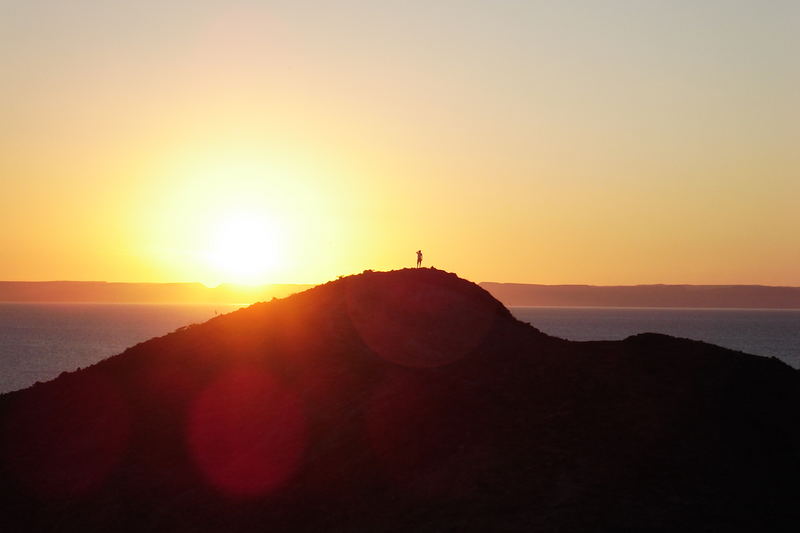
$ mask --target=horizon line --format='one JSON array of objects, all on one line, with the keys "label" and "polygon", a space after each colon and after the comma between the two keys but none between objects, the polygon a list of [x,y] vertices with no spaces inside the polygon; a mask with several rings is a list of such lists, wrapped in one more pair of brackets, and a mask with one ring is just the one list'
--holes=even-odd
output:
[{"label": "horizon line", "polygon": [[[229,281],[224,281],[212,286],[200,281],[119,281],[97,280],[76,280],[60,279],[38,280],[0,280],[0,283],[78,283],[148,285],[198,285],[208,289],[214,289],[225,286],[233,286],[247,288],[255,288],[279,285],[302,286],[317,286],[345,276],[338,276],[325,281],[315,282],[267,282],[254,284],[240,283]],[[652,287],[656,286],[687,287],[760,287],[783,288],[800,288],[800,285],[794,285],[759,283],[696,283],[674,282],[635,283],[625,284],[600,284],[584,282],[560,283],[525,282],[511,281],[485,281],[473,282],[478,285],[489,284],[522,285],[557,287]]]}]

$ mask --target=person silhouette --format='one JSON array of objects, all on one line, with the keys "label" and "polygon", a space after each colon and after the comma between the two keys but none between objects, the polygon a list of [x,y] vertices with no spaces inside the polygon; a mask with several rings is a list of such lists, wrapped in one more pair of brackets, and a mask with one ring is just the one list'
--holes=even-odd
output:
[{"label": "person silhouette", "polygon": [[421,249],[416,252],[417,256],[417,261],[416,266],[417,268],[421,267],[423,256]]}]

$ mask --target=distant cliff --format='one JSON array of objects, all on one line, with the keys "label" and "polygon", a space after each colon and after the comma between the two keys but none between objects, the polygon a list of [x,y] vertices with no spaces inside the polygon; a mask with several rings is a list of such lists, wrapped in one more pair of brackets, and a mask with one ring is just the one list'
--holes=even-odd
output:
[{"label": "distant cliff", "polygon": [[255,305],[144,342],[88,368],[65,374],[50,382],[0,396],[0,531],[161,532],[349,531],[480,532],[795,532],[800,521],[800,378],[797,371],[776,360],[739,353],[700,342],[647,333],[614,342],[571,342],[551,337],[518,320],[483,288],[450,274],[429,268],[352,275],[289,297]]},{"label": "distant cliff", "polygon": [[199,283],[126,283],[59,281],[33,282],[0,281],[0,302],[77,302],[117,303],[252,303],[278,297],[283,297],[307,289],[311,285],[298,285],[288,284],[280,285],[246,286],[226,284],[211,288]]},{"label": "distant cliff", "polygon": [[645,285],[623,286],[561,285],[548,285],[484,282],[479,284],[507,306],[586,306],[609,307],[675,307],[698,308],[755,308],[800,309],[800,287],[786,287],[751,285]]}]

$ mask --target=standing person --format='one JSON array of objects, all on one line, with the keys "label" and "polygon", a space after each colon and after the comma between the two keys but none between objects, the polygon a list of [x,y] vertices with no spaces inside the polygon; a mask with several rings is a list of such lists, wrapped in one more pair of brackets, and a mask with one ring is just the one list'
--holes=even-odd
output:
[{"label": "standing person", "polygon": [[416,267],[418,268],[421,266],[423,257],[421,250],[419,250],[416,252],[417,256],[417,260]]}]

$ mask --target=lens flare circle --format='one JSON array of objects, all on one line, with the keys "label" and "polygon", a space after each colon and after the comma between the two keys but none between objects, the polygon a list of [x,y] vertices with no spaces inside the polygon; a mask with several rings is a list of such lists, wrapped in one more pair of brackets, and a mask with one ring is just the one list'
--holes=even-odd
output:
[{"label": "lens flare circle", "polygon": [[479,346],[491,328],[497,311],[494,302],[482,296],[462,293],[457,283],[453,286],[432,284],[428,274],[421,269],[409,269],[389,276],[384,273],[368,273],[356,282],[347,284],[347,310],[352,323],[363,341],[375,353],[385,359],[404,366],[429,368],[447,365],[459,360]]},{"label": "lens flare circle", "polygon": [[206,388],[195,401],[190,416],[188,431],[189,448],[196,465],[213,487],[231,497],[238,498],[256,497],[276,490],[293,475],[302,457],[306,438],[306,424],[300,404],[292,393],[281,386],[268,374],[258,368],[242,367],[229,372]]}]

